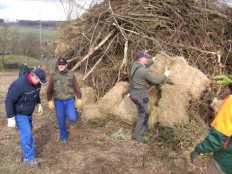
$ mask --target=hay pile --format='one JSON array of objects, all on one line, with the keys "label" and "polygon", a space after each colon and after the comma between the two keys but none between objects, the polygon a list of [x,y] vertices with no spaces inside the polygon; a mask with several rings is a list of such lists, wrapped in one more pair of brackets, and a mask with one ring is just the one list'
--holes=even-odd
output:
[{"label": "hay pile", "polygon": [[97,118],[102,118],[112,116],[112,115],[122,119],[123,120],[130,123],[135,121],[136,114],[136,110],[135,107],[127,96],[129,89],[129,84],[126,82],[119,82],[107,93],[101,98],[99,98],[97,102],[93,104],[87,104],[83,107],[83,111],[82,116],[83,120],[89,120]]},{"label": "hay pile", "polygon": [[[164,53],[157,55],[156,62],[151,68],[152,73],[156,75],[160,75],[164,73],[163,68],[167,65],[171,69],[171,73],[168,79],[164,83],[160,85],[161,93],[161,97],[157,88],[151,87],[149,90],[149,111],[151,112],[148,123],[150,128],[154,128],[157,123],[163,126],[173,127],[186,124],[189,119],[189,102],[192,100],[199,100],[202,93],[206,88],[209,84],[209,80],[206,75],[205,75],[197,69],[189,66],[185,59],[181,57],[171,57]],[[98,102],[94,105],[85,106],[84,111],[84,118],[88,120],[93,118],[94,114],[94,107],[96,112],[95,117],[109,116],[113,116],[126,122],[132,124],[134,123],[137,117],[137,113],[135,105],[131,102],[129,97],[127,96],[129,89],[129,84],[126,82],[118,82],[110,91],[105,94],[102,98],[98,99]]]},{"label": "hay pile", "polygon": [[171,73],[166,82],[161,86],[162,96],[158,102],[158,106],[154,106],[152,109],[151,114],[149,119],[149,123],[150,127],[154,127],[155,123],[160,123],[161,125],[173,127],[176,125],[182,125],[186,123],[189,119],[189,113],[188,108],[190,101],[199,100],[202,94],[210,84],[210,81],[207,76],[197,69],[190,66],[183,57],[171,57],[164,53],[161,53],[156,56],[156,63],[150,67],[151,72],[157,75],[163,74],[166,66],[171,69]]},{"label": "hay pile", "polygon": [[[231,73],[231,62],[228,61],[231,56],[230,50],[232,33],[231,28],[232,25],[230,20],[232,15],[231,8],[223,6],[215,0],[199,1],[191,1],[177,0],[173,1],[167,0],[160,1],[140,0],[106,0],[101,3],[94,6],[79,18],[71,22],[61,31],[60,38],[56,52],[56,56],[63,56],[67,58],[72,65],[72,70],[79,70],[84,73],[84,79],[96,89],[98,97],[101,97],[120,80],[128,80],[128,72],[136,50],[147,50],[154,55],[160,51],[164,51],[169,55],[176,55],[183,56],[190,65],[199,69],[209,77],[217,73],[217,69],[219,68],[222,73]],[[218,67],[218,60],[217,54],[221,54],[221,65],[223,66]]]},{"label": "hay pile", "polygon": [[103,113],[107,114],[111,113],[111,110],[116,106],[114,105],[118,105],[124,97],[125,96],[128,94],[129,84],[126,82],[119,82],[111,89],[110,90],[108,93],[98,100],[98,104],[101,106],[100,109]]}]

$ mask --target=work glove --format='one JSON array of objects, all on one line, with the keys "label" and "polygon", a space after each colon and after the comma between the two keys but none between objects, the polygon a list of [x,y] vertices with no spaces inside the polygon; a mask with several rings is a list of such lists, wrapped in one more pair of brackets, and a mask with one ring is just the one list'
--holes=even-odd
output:
[{"label": "work glove", "polygon": [[192,151],[190,154],[191,163],[194,163],[195,159],[198,154],[196,151]]},{"label": "work glove", "polygon": [[195,159],[198,155],[203,155],[201,152],[201,154],[194,150],[194,152],[193,150],[190,154],[191,163],[194,163]]},{"label": "work glove", "polygon": [[167,77],[169,76],[170,72],[171,71],[167,69],[167,68],[166,66],[164,75]]},{"label": "work glove", "polygon": [[82,104],[83,104],[81,99],[77,99],[76,104],[76,105],[78,108],[82,106]]},{"label": "work glove", "polygon": [[43,109],[41,104],[38,104],[38,111],[39,115],[42,115],[43,113]]},{"label": "work glove", "polygon": [[156,57],[152,57],[153,62],[155,62]]},{"label": "work glove", "polygon": [[232,83],[232,80],[228,77],[224,75],[219,75],[221,76],[215,76],[211,79],[216,80],[217,85],[218,84],[225,85],[230,85],[228,84]]},{"label": "work glove", "polygon": [[53,101],[49,101],[48,104],[48,108],[52,110],[53,108],[54,110],[54,102]]},{"label": "work glove", "polygon": [[8,127],[13,128],[17,125],[16,124],[15,117],[10,117],[12,118],[8,118]]}]

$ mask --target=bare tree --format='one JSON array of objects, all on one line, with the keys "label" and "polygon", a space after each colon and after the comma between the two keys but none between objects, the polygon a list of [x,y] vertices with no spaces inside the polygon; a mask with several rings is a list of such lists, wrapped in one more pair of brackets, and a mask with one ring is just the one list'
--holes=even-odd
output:
[{"label": "bare tree", "polygon": [[80,16],[83,13],[89,8],[95,4],[100,2],[103,0],[88,0],[84,1],[80,0],[59,0],[61,4],[66,17],[66,20],[69,21]]},{"label": "bare tree", "polygon": [[1,57],[1,68],[3,72],[4,70],[4,64],[5,62],[4,57],[7,45],[8,39],[7,40],[9,33],[9,26],[8,24],[4,24],[1,28],[0,26],[0,51],[2,56]]}]

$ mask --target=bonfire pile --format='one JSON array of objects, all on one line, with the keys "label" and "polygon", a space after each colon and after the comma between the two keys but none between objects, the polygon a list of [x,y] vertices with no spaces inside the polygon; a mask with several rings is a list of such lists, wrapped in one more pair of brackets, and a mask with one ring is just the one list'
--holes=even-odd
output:
[{"label": "bonfire pile", "polygon": [[[232,47],[232,9],[219,3],[215,0],[142,0],[106,0],[101,3],[94,6],[79,18],[69,23],[61,31],[59,43],[56,50],[56,57],[66,57],[73,71],[78,71],[85,75],[81,78],[89,85],[93,87],[96,91],[97,98],[101,100],[96,104],[86,105],[84,109],[83,117],[86,115],[95,117],[99,111],[100,116],[103,112],[100,107],[98,111],[96,106],[109,96],[111,102],[112,100],[111,90],[115,84],[124,86],[129,80],[129,75],[130,67],[134,59],[134,53],[138,50],[146,50],[154,56],[158,53],[164,53],[172,58],[179,57],[183,57],[185,64],[178,60],[171,60],[179,63],[168,65],[174,69],[176,75],[171,76],[175,84],[169,85],[165,85],[161,88],[163,91],[163,98],[159,101],[159,105],[155,109],[155,117],[151,117],[150,126],[160,121],[159,115],[165,121],[164,117],[173,124],[178,123],[167,116],[172,116],[172,118],[183,118],[187,121],[191,116],[201,115],[202,118],[210,120],[214,115],[209,105],[216,90],[215,86],[210,86],[208,79],[215,75],[224,74],[232,74],[232,62],[229,61],[232,57],[231,51]],[[183,73],[191,75],[191,80],[194,75],[192,72],[197,72],[201,73],[199,81],[208,81],[199,84],[207,84],[209,88],[205,92],[198,86],[190,86],[194,83],[184,83],[186,90],[181,94],[180,88],[185,77]],[[124,96],[115,106],[120,107],[120,111],[122,112],[129,99],[123,95],[113,95],[116,96]],[[135,116],[135,111],[133,112],[129,109],[125,109],[124,113],[113,113],[114,109],[109,109],[107,115],[128,115],[127,110]],[[170,106],[171,111],[176,110],[175,112],[166,113],[167,105],[165,101],[171,101]],[[178,94],[171,94],[176,96],[175,100],[170,100],[170,89]],[[176,68],[180,65],[185,65],[180,69]],[[183,109],[177,111],[177,105]],[[166,121],[163,125],[170,125]],[[196,77],[193,82],[198,82]],[[202,92],[198,94],[194,90]]]},{"label": "bonfire pile", "polygon": [[[57,48],[57,56],[65,56],[72,64],[72,70],[80,70],[85,74],[84,79],[89,81],[97,90],[99,96],[103,96],[117,81],[124,80],[128,80],[128,74],[130,65],[134,58],[134,52],[137,50],[146,50],[154,55],[158,52],[163,51],[171,56],[176,55],[183,56],[191,66],[196,67],[209,76],[219,73],[231,73],[231,62],[227,62],[231,54],[231,49],[232,25],[231,20],[232,12],[231,8],[222,5],[212,0],[205,1],[165,0],[161,1],[141,0],[105,0],[105,1],[92,7],[84,14],[79,18],[69,23],[61,32],[60,43]],[[220,63],[218,61],[220,54]]]}]

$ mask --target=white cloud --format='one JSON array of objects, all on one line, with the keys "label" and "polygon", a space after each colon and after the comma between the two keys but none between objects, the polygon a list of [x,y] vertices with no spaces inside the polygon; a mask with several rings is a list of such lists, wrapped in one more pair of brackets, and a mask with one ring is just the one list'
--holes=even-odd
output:
[{"label": "white cloud", "polygon": [[15,20],[19,19],[26,20],[65,20],[65,15],[62,8],[60,3],[59,2],[40,0],[33,1],[25,0],[1,0],[0,2],[0,6],[4,8],[0,8],[0,17],[1,19],[10,20]]},{"label": "white cloud", "polygon": [[83,13],[89,6],[102,1],[103,0],[74,0],[72,5],[71,8],[70,7],[66,0],[62,0],[63,4],[61,4],[60,0],[0,0],[0,19],[4,19],[6,21],[27,20],[65,20],[67,19],[67,15],[68,9],[72,10],[71,14],[71,18],[74,19]]}]

